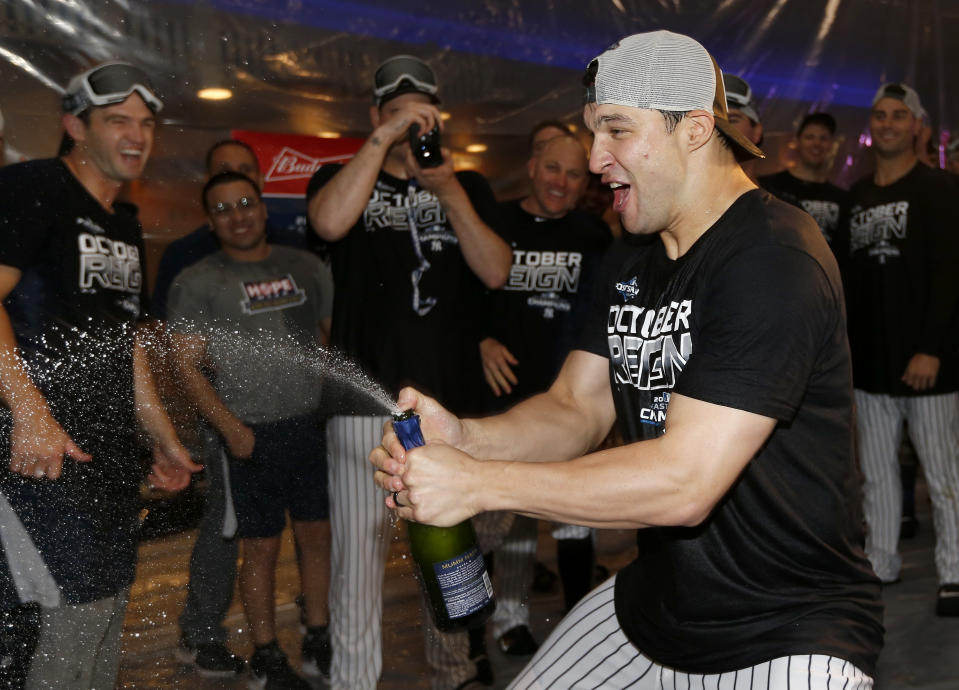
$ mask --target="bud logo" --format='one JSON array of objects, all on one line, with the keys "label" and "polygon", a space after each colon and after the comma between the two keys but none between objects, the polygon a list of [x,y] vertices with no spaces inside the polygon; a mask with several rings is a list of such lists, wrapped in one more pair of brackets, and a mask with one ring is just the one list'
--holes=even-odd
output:
[{"label": "bud logo", "polygon": [[288,146],[284,146],[279,153],[274,156],[272,164],[265,177],[265,182],[275,182],[302,179],[309,179],[323,164],[342,161],[351,158],[353,154],[340,155],[315,158],[308,156]]},{"label": "bud logo", "polygon": [[632,277],[628,282],[618,282],[615,284],[615,288],[623,298],[625,303],[626,302],[635,297],[639,291],[636,277]]},{"label": "bud logo", "polygon": [[298,289],[292,276],[288,274],[284,277],[272,280],[242,282],[242,289],[244,297],[241,303],[244,314],[253,314],[293,307],[303,304],[306,300],[306,293],[302,290]]}]

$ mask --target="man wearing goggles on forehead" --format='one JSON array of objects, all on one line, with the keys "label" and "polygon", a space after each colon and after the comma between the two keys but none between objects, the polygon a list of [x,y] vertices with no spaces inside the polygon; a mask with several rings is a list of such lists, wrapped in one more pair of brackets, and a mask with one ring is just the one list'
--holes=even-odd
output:
[{"label": "man wearing goggles on forehead", "polygon": [[59,158],[26,162],[0,170],[0,397],[10,412],[0,423],[0,518],[4,558],[0,559],[0,618],[5,626],[0,645],[0,684],[4,687],[113,687],[116,681],[123,616],[135,569],[140,487],[146,471],[137,435],[141,426],[152,439],[154,464],[149,480],[154,486],[174,490],[183,488],[197,469],[179,440],[158,396],[141,338],[135,335],[146,311],[142,230],[131,205],[116,201],[124,183],[140,177],[150,152],[160,102],[140,69],[115,62],[84,73],[70,82],[63,100],[63,126],[70,150]]},{"label": "man wearing goggles on forehead", "polygon": [[[347,165],[323,165],[308,186],[309,217],[314,229],[329,244],[335,285],[331,340],[395,396],[405,381],[417,381],[454,409],[476,409],[482,397],[482,378],[475,325],[481,285],[494,289],[504,284],[512,262],[510,247],[494,233],[495,200],[485,178],[474,172],[454,172],[449,150],[416,148],[427,155],[422,166],[410,147],[411,126],[421,135],[441,127],[437,82],[430,67],[415,57],[403,55],[391,57],[376,70],[373,81],[372,134]],[[390,532],[381,494],[370,484],[365,454],[378,443],[385,410],[363,398],[350,406],[350,414],[329,419],[328,433],[332,542],[331,568],[330,631],[333,644],[331,687],[364,690],[375,688],[382,666],[380,635],[384,565]],[[476,673],[470,661],[465,637],[436,633],[428,636],[427,659],[434,668],[442,667],[443,679],[434,674],[433,687],[454,688]],[[461,643],[459,666],[450,661],[448,643]],[[387,349],[381,346],[382,333],[403,333]]]}]

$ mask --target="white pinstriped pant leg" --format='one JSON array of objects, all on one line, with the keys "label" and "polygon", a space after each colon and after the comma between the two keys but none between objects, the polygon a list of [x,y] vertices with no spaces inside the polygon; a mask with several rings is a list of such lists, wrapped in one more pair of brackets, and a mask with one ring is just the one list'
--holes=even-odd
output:
[{"label": "white pinstriped pant leg", "polygon": [[370,451],[380,443],[383,425],[390,417],[365,417],[335,416],[328,420],[328,461],[330,488],[331,552],[330,631],[333,650],[331,673],[331,687],[337,690],[374,690],[382,669],[381,626],[385,561],[391,533],[383,491],[372,481],[372,469],[367,458]]},{"label": "white pinstriped pant leg", "polygon": [[906,398],[908,413],[908,429],[925,476],[933,509],[933,520],[936,534],[935,561],[939,583],[959,583],[959,393]]},{"label": "white pinstriped pant leg", "polygon": [[614,600],[615,575],[585,597],[558,625],[531,661],[510,685],[508,690],[614,690],[626,688],[633,690],[687,690],[692,687],[725,690],[829,690],[836,687],[851,690],[871,690],[874,681],[850,662],[825,655],[797,655],[779,658],[748,668],[720,674],[689,674],[661,666],[648,659],[626,637],[616,620]]},{"label": "white pinstriped pant leg", "polygon": [[[430,669],[430,690],[449,690],[476,676],[476,666],[470,659],[469,639],[467,633],[443,633],[436,628],[432,616],[429,612],[430,604],[424,593],[421,606],[423,627],[425,633],[424,646],[426,659]],[[516,517],[514,514],[502,511],[493,511],[479,514],[472,519],[480,550],[485,554],[498,548],[509,533]],[[498,583],[494,588],[498,609],[500,605],[500,591]]]},{"label": "white pinstriped pant leg", "polygon": [[900,399],[888,395],[874,394],[857,389],[855,393],[858,452],[860,464],[864,476],[863,503],[864,516],[867,524],[866,553],[877,576],[884,582],[890,582],[899,577],[901,562],[898,546],[902,509],[902,491],[898,458],[905,410]]},{"label": "white pinstriped pant leg", "polygon": [[537,542],[538,520],[516,514],[509,532],[495,551],[495,577],[497,606],[492,618],[492,633],[495,639],[516,626],[529,625],[530,616],[528,604],[531,590]]}]

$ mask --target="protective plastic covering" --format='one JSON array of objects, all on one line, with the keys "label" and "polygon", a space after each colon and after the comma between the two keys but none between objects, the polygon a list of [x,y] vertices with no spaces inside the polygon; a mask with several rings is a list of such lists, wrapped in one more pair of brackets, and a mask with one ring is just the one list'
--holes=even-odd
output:
[{"label": "protective plastic covering", "polygon": [[[0,7],[0,106],[7,118],[7,140],[16,150],[30,156],[52,154],[57,138],[57,91],[78,69],[109,58],[131,59],[152,72],[168,105],[163,114],[168,127],[153,165],[151,178],[197,173],[197,152],[209,138],[236,128],[308,134],[327,132],[362,136],[368,129],[369,84],[375,64],[392,54],[406,51],[427,59],[438,72],[445,109],[452,114],[447,133],[455,150],[477,140],[490,146],[485,156],[461,157],[461,163],[482,169],[496,182],[518,168],[515,140],[541,119],[555,117],[580,122],[580,73],[588,60],[624,34],[663,27],[695,36],[712,52],[723,69],[744,76],[758,97],[771,167],[781,166],[788,151],[778,151],[777,134],[788,134],[809,109],[828,109],[836,115],[846,141],[839,162],[858,155],[870,99],[881,81],[904,80],[919,90],[934,130],[950,128],[959,117],[959,94],[946,88],[949,65],[959,64],[959,4],[945,0],[527,0],[464,0],[453,3],[425,3],[412,0],[321,1],[283,0],[6,0]],[[231,87],[234,98],[209,103],[195,98],[200,86]]]}]

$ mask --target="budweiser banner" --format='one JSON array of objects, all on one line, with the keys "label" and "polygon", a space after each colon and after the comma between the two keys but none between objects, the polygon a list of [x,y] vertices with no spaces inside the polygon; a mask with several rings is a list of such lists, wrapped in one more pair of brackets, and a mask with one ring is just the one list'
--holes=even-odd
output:
[{"label": "budweiser banner", "polygon": [[346,138],[323,138],[300,135],[239,130],[233,130],[232,136],[250,145],[256,153],[260,168],[265,174],[263,194],[268,197],[304,197],[307,184],[312,175],[324,164],[349,160],[363,143],[364,139]]},{"label": "budweiser banner", "polygon": [[264,176],[263,196],[267,198],[270,224],[278,234],[303,246],[318,249],[317,240],[307,232],[305,194],[309,179],[322,165],[337,162],[342,163],[350,159],[363,143],[364,139],[344,138],[322,138],[299,135],[241,130],[233,130],[231,136],[248,144],[253,148]]}]

